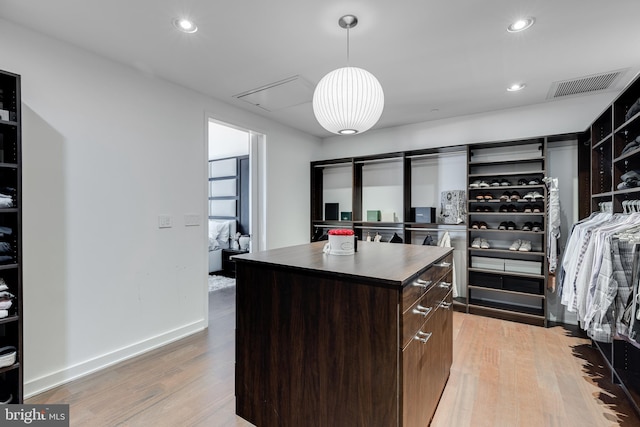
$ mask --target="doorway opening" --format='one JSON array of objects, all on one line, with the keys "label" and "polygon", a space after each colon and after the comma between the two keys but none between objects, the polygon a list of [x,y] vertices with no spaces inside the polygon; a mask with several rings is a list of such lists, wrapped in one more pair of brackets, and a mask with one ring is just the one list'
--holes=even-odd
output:
[{"label": "doorway opening", "polygon": [[265,135],[241,127],[209,118],[207,124],[207,223],[208,256],[207,261],[209,277],[209,292],[231,284],[235,276],[235,266],[231,259],[233,255],[259,250],[264,244],[260,221],[262,209],[258,176],[260,172],[259,163],[259,146],[264,143]]}]

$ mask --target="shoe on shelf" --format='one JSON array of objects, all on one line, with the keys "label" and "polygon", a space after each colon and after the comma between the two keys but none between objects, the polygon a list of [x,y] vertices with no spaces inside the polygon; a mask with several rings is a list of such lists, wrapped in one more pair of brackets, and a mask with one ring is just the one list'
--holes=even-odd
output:
[{"label": "shoe on shelf", "polygon": [[491,187],[495,187],[500,186],[500,181],[497,179],[493,179],[490,184]]},{"label": "shoe on shelf", "polygon": [[511,184],[512,183],[508,180],[503,178],[503,179],[500,180],[500,185],[503,186],[510,186]]},{"label": "shoe on shelf", "polygon": [[523,200],[524,199],[528,201],[533,201],[534,199],[534,193],[532,192],[528,192],[523,196]]},{"label": "shoe on shelf", "polygon": [[521,246],[523,242],[523,241],[519,239],[516,239],[509,248],[509,250],[514,251],[518,251]]},{"label": "shoe on shelf", "polygon": [[471,244],[471,247],[474,248],[480,248],[481,246],[481,240],[483,240],[479,238],[475,238]]},{"label": "shoe on shelf", "polygon": [[476,180],[468,186],[471,188],[479,188],[481,180],[480,182],[480,180]]},{"label": "shoe on shelf", "polygon": [[501,222],[499,225],[498,230],[506,230],[507,226],[507,222]]},{"label": "shoe on shelf", "polygon": [[508,206],[508,210],[511,214],[512,213],[518,212],[518,210],[515,205],[512,205],[512,204]]},{"label": "shoe on shelf", "polygon": [[523,231],[531,231],[533,224],[531,222],[527,222],[523,225],[522,230]]},{"label": "shoe on shelf", "polygon": [[514,222],[510,221],[508,222],[507,223],[507,230],[515,230],[516,228],[516,224]]},{"label": "shoe on shelf", "polygon": [[499,212],[508,212],[508,206],[506,205],[501,205],[499,209]]},{"label": "shoe on shelf", "polygon": [[490,184],[483,180],[481,182],[480,180],[479,187],[481,188],[485,188],[490,187]]},{"label": "shoe on shelf", "polygon": [[479,227],[479,223],[478,221],[474,221],[471,225],[471,228],[474,229],[478,229]]},{"label": "shoe on shelf", "polygon": [[518,181],[518,185],[521,186],[527,185],[528,181],[525,179],[521,179]]},{"label": "shoe on shelf", "polygon": [[481,239],[480,246],[483,249],[489,249],[490,247],[490,246],[489,242],[485,239]]},{"label": "shoe on shelf", "polygon": [[479,194],[475,196],[476,201],[484,201],[484,194]]},{"label": "shoe on shelf", "polygon": [[544,196],[540,193],[536,191],[535,191],[533,192],[532,193],[533,199],[537,200],[542,199],[544,199]]},{"label": "shoe on shelf", "polygon": [[534,178],[528,182],[528,185],[541,185],[542,183],[542,181],[538,178]]},{"label": "shoe on shelf", "polygon": [[535,213],[541,213],[541,209],[543,209],[538,205],[534,205],[532,208],[532,212]]},{"label": "shoe on shelf", "polygon": [[492,207],[488,206],[484,206],[483,211],[484,212],[494,212],[494,209]]},{"label": "shoe on shelf", "polygon": [[532,206],[528,204],[524,206],[524,211],[522,212],[527,213],[532,213]]},{"label": "shoe on shelf", "polygon": [[479,228],[485,230],[489,228],[486,222],[480,222],[479,224]]},{"label": "shoe on shelf", "polygon": [[483,212],[484,210],[484,208],[483,207],[479,205],[479,207],[478,205],[475,209],[475,212]]},{"label": "shoe on shelf", "polygon": [[485,202],[487,200],[492,200],[493,198],[492,194],[488,193],[484,195]]},{"label": "shoe on shelf", "polygon": [[514,191],[515,192],[512,192],[510,197],[511,201],[516,201],[521,199],[521,197],[519,193]]},{"label": "shoe on shelf", "polygon": [[532,231],[537,232],[541,232],[542,230],[542,224],[538,222],[534,222],[532,226]]},{"label": "shoe on shelf", "polygon": [[507,191],[502,194],[500,198],[501,201],[506,201],[510,200],[511,196],[511,193]]},{"label": "shoe on shelf", "polygon": [[523,240],[518,250],[519,251],[523,252],[527,252],[531,251],[532,246],[531,245],[531,241],[529,241]]}]

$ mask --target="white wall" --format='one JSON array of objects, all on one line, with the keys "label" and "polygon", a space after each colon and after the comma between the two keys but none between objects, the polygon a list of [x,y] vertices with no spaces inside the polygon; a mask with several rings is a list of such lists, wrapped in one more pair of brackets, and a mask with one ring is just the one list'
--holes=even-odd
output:
[{"label": "white wall", "polygon": [[[277,247],[307,241],[309,210],[309,162],[315,155],[319,140],[183,88],[152,77],[0,19],[0,68],[22,75],[23,139],[23,172],[25,395],[30,395],[207,326],[206,277],[206,230],[202,227],[184,227],[184,214],[193,213],[206,217],[207,178],[206,119],[212,117],[267,134],[267,140],[260,152],[262,166],[267,247]],[[173,227],[165,230],[157,227],[159,213],[173,216]]]},{"label": "white wall", "polygon": [[482,142],[508,140],[585,131],[591,123],[613,99],[618,93],[608,92],[594,95],[576,97],[519,108],[415,124],[366,132],[360,135],[330,137],[323,140],[322,149],[315,160],[321,160],[418,149],[459,145]]},{"label": "white wall", "polygon": [[241,156],[249,154],[249,131],[237,129],[228,124],[223,124],[213,121],[209,121],[208,126],[208,159],[210,160]]}]

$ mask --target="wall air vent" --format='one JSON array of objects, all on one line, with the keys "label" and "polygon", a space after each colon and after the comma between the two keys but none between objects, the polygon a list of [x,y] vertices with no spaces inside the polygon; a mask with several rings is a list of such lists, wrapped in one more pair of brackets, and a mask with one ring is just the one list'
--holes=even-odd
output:
[{"label": "wall air vent", "polygon": [[246,102],[270,112],[279,110],[312,101],[314,86],[301,77],[297,75],[250,90],[232,96]]},{"label": "wall air vent", "polygon": [[548,94],[547,99],[561,98],[566,96],[586,94],[613,88],[620,78],[627,70],[616,71],[562,81],[554,82],[551,87]]}]

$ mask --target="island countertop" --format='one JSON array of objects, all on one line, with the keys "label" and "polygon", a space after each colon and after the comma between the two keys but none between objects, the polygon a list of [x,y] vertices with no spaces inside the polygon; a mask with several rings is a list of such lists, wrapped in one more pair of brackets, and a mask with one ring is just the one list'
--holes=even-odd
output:
[{"label": "island countertop", "polygon": [[389,285],[396,286],[402,286],[423,269],[441,259],[451,252],[452,248],[406,244],[397,244],[370,242],[358,242],[358,251],[352,255],[332,255],[324,254],[322,250],[326,241],[312,243],[234,256],[235,262],[259,263],[300,270],[306,270],[311,272],[369,279]]}]

